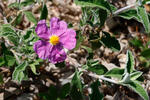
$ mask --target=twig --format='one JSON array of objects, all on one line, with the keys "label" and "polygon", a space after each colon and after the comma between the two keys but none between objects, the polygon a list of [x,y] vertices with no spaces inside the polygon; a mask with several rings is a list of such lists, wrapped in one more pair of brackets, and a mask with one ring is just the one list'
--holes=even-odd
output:
[{"label": "twig", "polygon": [[23,11],[27,11],[32,9],[35,4],[33,4],[29,6],[24,8]]},{"label": "twig", "polygon": [[19,59],[19,58],[14,50],[10,49],[10,50],[14,55],[18,63],[20,64],[21,62]]},{"label": "twig", "polygon": [[[10,24],[13,24],[17,18],[16,16],[13,20],[12,18],[12,22],[11,20]],[[23,12],[21,11],[19,11],[17,15],[17,16]]]},{"label": "twig", "polygon": [[[17,16],[23,12],[26,11],[31,10],[35,4],[33,4],[29,6],[24,8],[25,9],[20,10],[17,14]],[[10,23],[11,24],[13,24],[17,18],[16,16]]]},{"label": "twig", "polygon": [[107,78],[102,75],[100,75],[102,76],[91,73],[89,73],[88,75],[95,78],[106,81],[116,84],[118,84],[118,82],[114,80]]},{"label": "twig", "polygon": [[117,15],[122,12],[130,9],[130,8],[134,8],[135,7],[139,4],[138,3],[134,3],[134,4],[129,5],[125,7],[119,9],[113,13],[114,16]]},{"label": "twig", "polygon": [[2,70],[0,73],[1,74],[5,72],[10,72],[10,69],[6,67],[0,67],[0,70]]},{"label": "twig", "polygon": [[8,22],[3,12],[1,5],[0,6],[0,13],[2,14],[4,22],[4,24],[8,24]]},{"label": "twig", "polygon": [[91,72],[90,74],[87,70],[86,70],[82,68],[79,68],[83,65],[79,64],[75,64],[78,63],[70,57],[69,56],[69,60],[73,65],[74,67],[75,65],[75,69],[76,67],[79,71],[84,72],[88,72],[89,74],[88,75],[97,79],[98,79],[110,82],[116,84],[118,84],[118,82],[109,78],[107,78],[102,75],[100,76],[101,75],[97,75]]},{"label": "twig", "polygon": [[4,21],[4,24],[8,24],[8,22],[6,18],[7,17],[3,17]]},{"label": "twig", "polygon": [[[116,84],[118,84],[118,82],[109,78],[107,78],[102,75],[97,75],[93,73],[89,73],[88,75],[94,78],[106,81]],[[79,71],[87,72],[88,71],[81,68],[78,68]]]}]

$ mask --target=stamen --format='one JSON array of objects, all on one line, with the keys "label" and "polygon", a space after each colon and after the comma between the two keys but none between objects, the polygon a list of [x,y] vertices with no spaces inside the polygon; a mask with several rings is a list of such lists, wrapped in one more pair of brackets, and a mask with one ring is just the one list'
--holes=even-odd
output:
[{"label": "stamen", "polygon": [[49,42],[53,45],[55,45],[59,43],[59,37],[55,35],[52,35],[49,40]]}]

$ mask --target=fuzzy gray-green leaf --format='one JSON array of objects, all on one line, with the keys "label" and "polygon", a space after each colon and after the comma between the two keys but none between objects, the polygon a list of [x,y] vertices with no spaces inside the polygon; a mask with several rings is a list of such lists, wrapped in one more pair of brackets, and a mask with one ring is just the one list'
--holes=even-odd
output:
[{"label": "fuzzy gray-green leaf", "polygon": [[137,93],[145,100],[149,100],[149,97],[146,91],[145,89],[144,91],[144,89],[138,82],[134,81],[130,81],[129,83],[123,84],[122,85],[129,87],[132,89]]},{"label": "fuzzy gray-green leaf", "polygon": [[119,14],[118,15],[118,16],[128,20],[133,19],[135,19],[140,22],[140,20],[141,22],[140,17],[135,9],[131,9],[129,10],[128,10]]},{"label": "fuzzy gray-green leaf", "polygon": [[150,33],[150,24],[147,13],[144,7],[139,6],[138,8],[137,6],[137,11],[139,16],[140,16],[141,21],[145,29],[146,33]]},{"label": "fuzzy gray-green leaf", "polygon": [[14,71],[12,75],[12,79],[17,81],[20,82],[21,82],[21,81],[24,77],[25,76],[23,72],[25,71],[25,69],[27,66],[28,65],[27,62],[23,62],[23,63],[17,66]]},{"label": "fuzzy gray-green leaf", "polygon": [[72,99],[73,100],[84,100],[83,97],[83,91],[82,88],[83,90],[82,85],[80,78],[80,76],[79,72],[76,71],[71,83],[71,86],[70,95]]},{"label": "fuzzy gray-green leaf", "polygon": [[121,79],[124,72],[124,69],[116,68],[114,68],[110,70],[104,75],[107,76],[108,76],[116,78]]},{"label": "fuzzy gray-green leaf", "polygon": [[100,83],[98,80],[95,82],[94,82],[91,84],[92,92],[90,95],[90,100],[103,100],[103,96],[104,97],[102,93],[101,93],[99,89]]},{"label": "fuzzy gray-green leaf", "polygon": [[135,80],[141,76],[142,74],[142,72],[138,71],[136,71],[130,74],[130,78],[131,80]]},{"label": "fuzzy gray-green leaf", "polygon": [[127,51],[127,60],[125,69],[125,73],[127,73],[131,74],[133,72],[134,68],[134,58],[131,51]]},{"label": "fuzzy gray-green leaf", "polygon": [[33,22],[35,25],[37,23],[37,19],[33,16],[32,12],[28,11],[25,11],[24,13],[29,21]]},{"label": "fuzzy gray-green leaf", "polygon": [[108,11],[111,12],[111,7],[107,1],[105,0],[75,0],[75,2],[76,4],[81,6],[82,7],[95,7],[103,9]]}]

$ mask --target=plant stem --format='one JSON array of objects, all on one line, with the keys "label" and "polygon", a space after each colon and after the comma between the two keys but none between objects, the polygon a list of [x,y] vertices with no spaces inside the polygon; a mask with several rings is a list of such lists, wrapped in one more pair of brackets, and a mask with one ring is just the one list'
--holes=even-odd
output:
[{"label": "plant stem", "polygon": [[100,75],[102,76],[91,73],[89,73],[88,75],[95,78],[106,81],[116,84],[118,84],[118,82],[114,80],[107,78],[102,75]]},{"label": "plant stem", "polygon": [[2,14],[4,22],[4,24],[8,24],[8,22],[4,14],[1,6],[0,7],[0,13]]},{"label": "plant stem", "polygon": [[[88,74],[88,75],[94,78],[95,78],[106,81],[116,84],[118,84],[118,82],[109,78],[104,77],[103,75],[99,75],[92,73],[87,72],[90,74]],[[88,71],[84,69],[78,67],[78,70],[82,72],[82,71],[85,72],[86,72]]]},{"label": "plant stem", "polygon": [[119,9],[113,13],[113,16],[115,16],[122,12],[130,9],[131,8],[133,8],[137,6],[138,4],[139,3],[136,3],[129,5],[125,7]]},{"label": "plant stem", "polygon": [[10,50],[14,55],[18,63],[20,64],[21,62],[19,59],[19,58],[14,50],[10,49]]},{"label": "plant stem", "polygon": [[116,84],[120,83],[119,82],[111,79],[109,78],[107,78],[102,75],[97,75],[91,72],[89,73],[86,69],[82,68],[79,68],[83,66],[81,64],[77,64],[75,60],[74,62],[73,60],[70,56],[69,58],[70,63],[71,62],[74,67],[75,65],[75,68],[77,68],[79,72],[84,72],[88,73],[88,75],[92,77],[97,79],[106,81]]}]

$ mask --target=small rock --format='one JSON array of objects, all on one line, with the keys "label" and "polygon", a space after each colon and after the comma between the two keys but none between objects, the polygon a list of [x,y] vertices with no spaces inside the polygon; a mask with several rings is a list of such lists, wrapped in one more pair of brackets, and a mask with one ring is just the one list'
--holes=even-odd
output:
[{"label": "small rock", "polygon": [[109,95],[106,95],[104,98],[104,100],[113,100],[113,97]]},{"label": "small rock", "polygon": [[4,100],[4,93],[0,93],[0,100]]},{"label": "small rock", "polygon": [[18,99],[16,100],[33,100],[33,94],[29,93],[27,94],[25,93],[20,96],[16,98]]},{"label": "small rock", "polygon": [[125,54],[121,54],[116,57],[119,59],[120,65],[121,68],[125,68],[126,62],[126,55]]},{"label": "small rock", "polygon": [[136,3],[136,0],[127,0],[127,5],[130,5]]}]

